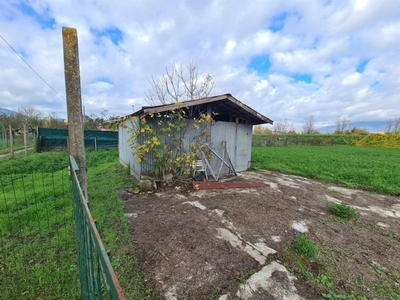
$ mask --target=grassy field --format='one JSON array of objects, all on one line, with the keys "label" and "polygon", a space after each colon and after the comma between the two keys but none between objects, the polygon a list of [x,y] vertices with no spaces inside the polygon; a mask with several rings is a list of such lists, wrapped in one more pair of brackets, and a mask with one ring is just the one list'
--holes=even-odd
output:
[{"label": "grassy field", "polygon": [[305,177],[335,182],[343,186],[351,188],[362,188],[385,194],[400,195],[400,151],[396,149],[368,148],[349,146],[295,146],[291,147],[252,147],[252,168],[259,169],[266,169],[303,176]]},{"label": "grassy field", "polygon": [[[72,212],[72,195],[67,167],[68,155],[64,152],[52,152],[48,153],[33,153],[27,156],[20,156],[13,158],[0,158],[0,299],[78,299],[80,294],[76,253],[75,230]],[[144,290],[134,254],[135,250],[131,242],[121,203],[116,192],[117,188],[133,186],[132,181],[118,161],[118,151],[87,152],[87,156],[90,205],[94,219],[96,219],[99,231],[106,248],[111,250],[113,265],[128,299],[146,299],[151,292]]]},{"label": "grassy field", "polygon": [[[32,153],[27,156],[18,156],[14,158],[0,158],[0,299],[79,299],[78,269],[76,263],[76,249],[72,211],[72,196],[67,167],[67,152],[49,152],[47,153]],[[252,152],[252,167],[272,170],[335,182],[348,187],[362,187],[381,193],[400,195],[400,151],[393,149],[381,149],[346,146],[316,147],[306,146],[273,148],[269,147],[253,147]],[[112,263],[128,299],[150,299],[154,297],[152,291],[145,291],[136,260],[135,251],[131,241],[122,205],[116,192],[118,188],[133,186],[133,182],[118,161],[118,150],[87,152],[89,196],[92,213],[105,246],[112,254]]]}]

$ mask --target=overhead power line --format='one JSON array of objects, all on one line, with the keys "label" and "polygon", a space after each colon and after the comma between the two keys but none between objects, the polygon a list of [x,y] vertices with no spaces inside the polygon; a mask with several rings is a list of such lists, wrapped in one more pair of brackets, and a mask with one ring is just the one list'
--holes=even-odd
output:
[{"label": "overhead power line", "polygon": [[64,100],[65,100],[65,98],[59,94],[56,90],[39,75],[28,63],[7,41],[1,34],[0,36],[3,40],[15,53],[34,73],[52,90],[61,98]]}]

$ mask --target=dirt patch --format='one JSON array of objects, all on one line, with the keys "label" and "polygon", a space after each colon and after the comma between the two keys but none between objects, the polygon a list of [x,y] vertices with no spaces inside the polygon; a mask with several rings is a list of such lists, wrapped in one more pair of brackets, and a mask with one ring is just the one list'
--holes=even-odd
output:
[{"label": "dirt patch", "polygon": [[[213,190],[194,190],[190,184],[163,189],[151,194],[134,195],[126,191],[119,191],[131,227],[132,237],[136,245],[140,264],[147,286],[155,290],[162,299],[322,299],[326,297],[340,295],[366,296],[370,299],[391,299],[400,298],[400,199],[359,190],[344,189],[331,184],[295,176],[266,171],[242,173],[231,181],[269,184],[265,187]],[[317,258],[308,259],[296,254],[293,248],[293,238],[300,231],[322,249]],[[349,221],[338,218],[329,213],[327,204],[343,202],[355,208],[360,214],[359,219]]]}]

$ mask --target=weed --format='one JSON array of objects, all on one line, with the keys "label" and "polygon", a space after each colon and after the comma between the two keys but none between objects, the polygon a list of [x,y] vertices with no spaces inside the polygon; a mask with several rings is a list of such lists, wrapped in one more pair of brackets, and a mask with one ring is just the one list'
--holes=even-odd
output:
[{"label": "weed", "polygon": [[236,280],[242,284],[246,283],[246,279],[240,276],[239,276],[235,278],[237,279]]},{"label": "weed", "polygon": [[337,204],[336,203],[328,207],[330,212],[339,217],[346,219],[350,219],[355,217],[358,215],[356,210],[353,208],[343,203]]},{"label": "weed", "polygon": [[383,275],[381,274],[385,272],[388,270],[384,267],[380,266],[374,262],[370,262],[370,264],[369,264],[377,274],[379,278],[380,277]]},{"label": "weed", "polygon": [[326,224],[328,221],[329,220],[325,217],[320,220],[319,221],[320,224]]},{"label": "weed", "polygon": [[218,300],[219,298],[219,296],[214,294],[210,294],[212,295],[209,295],[207,299],[210,300]]},{"label": "weed", "polygon": [[315,279],[315,281],[328,288],[330,288],[334,287],[334,282],[333,284],[332,280],[329,276],[324,274],[319,274]]},{"label": "weed", "polygon": [[146,289],[144,292],[144,298],[142,299],[154,299],[156,296],[156,294],[154,290],[152,289]]},{"label": "weed", "polygon": [[322,293],[322,296],[327,299],[331,299],[335,300],[338,299],[347,299],[347,296],[334,293],[335,292],[330,292],[328,293]]},{"label": "weed", "polygon": [[314,280],[314,275],[310,272],[306,270],[302,270],[302,277],[306,280]]},{"label": "weed", "polygon": [[354,224],[352,222],[346,219],[345,219],[338,217],[334,219],[336,220],[334,221],[338,221],[336,222],[340,223],[344,225],[351,226]]},{"label": "weed", "polygon": [[391,287],[386,283],[382,283],[376,286],[375,287],[376,291],[383,295],[385,295],[387,299],[400,299],[400,289],[395,289]]},{"label": "weed", "polygon": [[128,165],[126,166],[124,172],[125,170],[125,176],[130,176],[130,166]]},{"label": "weed", "polygon": [[288,271],[290,275],[291,276],[295,276],[294,270],[292,268],[288,267],[285,268],[288,270]]},{"label": "weed", "polygon": [[294,245],[296,253],[297,253],[306,257],[311,257],[316,258],[320,252],[320,248],[314,245],[314,242],[310,240],[305,236],[302,234],[296,234],[295,238],[294,239]]},{"label": "weed", "polygon": [[365,296],[361,295],[355,295],[357,294],[353,291],[349,294],[348,294],[346,299],[349,300],[367,300],[369,299]]}]

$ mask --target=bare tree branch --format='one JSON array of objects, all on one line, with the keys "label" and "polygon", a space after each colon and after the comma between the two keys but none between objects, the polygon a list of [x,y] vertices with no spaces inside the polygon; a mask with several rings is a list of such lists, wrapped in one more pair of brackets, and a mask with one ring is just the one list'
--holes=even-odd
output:
[{"label": "bare tree branch", "polygon": [[305,123],[303,125],[303,133],[306,134],[313,134],[317,132],[316,130],[315,123],[315,117],[312,115],[309,116],[305,118]]},{"label": "bare tree branch", "polygon": [[336,121],[336,127],[335,134],[343,134],[347,132],[349,132],[351,123],[351,121],[345,117],[339,117]]},{"label": "bare tree branch", "polygon": [[207,97],[210,95],[214,87],[214,78],[209,74],[199,75],[198,69],[197,60],[189,60],[184,67],[181,66],[175,63],[170,68],[166,68],[165,74],[157,80],[153,77],[149,80],[150,88],[146,94],[145,92],[145,101],[151,105],[174,103],[188,100],[192,100]]},{"label": "bare tree branch", "polygon": [[294,133],[295,131],[295,129],[293,123],[289,123],[289,122],[286,118],[284,121],[278,122],[274,122],[273,132],[276,134],[281,134]]},{"label": "bare tree branch", "polygon": [[396,133],[400,131],[400,117],[396,117],[398,118],[392,119],[387,120],[385,128],[385,132],[389,134],[394,133]]}]

